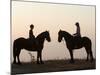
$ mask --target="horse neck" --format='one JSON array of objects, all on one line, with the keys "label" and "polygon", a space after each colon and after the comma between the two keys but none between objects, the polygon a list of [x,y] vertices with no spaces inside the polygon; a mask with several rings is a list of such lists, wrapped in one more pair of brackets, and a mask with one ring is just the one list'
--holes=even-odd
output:
[{"label": "horse neck", "polygon": [[66,41],[66,42],[71,40],[72,37],[69,33],[65,32],[64,31],[63,36]]},{"label": "horse neck", "polygon": [[38,41],[38,42],[42,44],[43,43],[44,43],[45,38],[44,33],[41,33],[41,34],[36,37],[36,38]]}]

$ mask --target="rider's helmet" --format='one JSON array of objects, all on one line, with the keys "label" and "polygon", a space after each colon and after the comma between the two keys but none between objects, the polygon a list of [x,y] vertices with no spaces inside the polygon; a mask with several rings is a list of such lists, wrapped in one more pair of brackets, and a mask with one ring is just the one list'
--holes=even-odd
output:
[{"label": "rider's helmet", "polygon": [[31,23],[30,28],[32,28],[33,30],[34,26],[33,23],[32,25]]},{"label": "rider's helmet", "polygon": [[79,22],[76,22],[75,25],[78,26],[79,26]]}]

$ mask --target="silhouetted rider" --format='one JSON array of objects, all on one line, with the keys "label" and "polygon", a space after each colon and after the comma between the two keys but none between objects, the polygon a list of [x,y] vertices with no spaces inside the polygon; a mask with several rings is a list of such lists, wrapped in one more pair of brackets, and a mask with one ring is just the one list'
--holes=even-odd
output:
[{"label": "silhouetted rider", "polygon": [[81,37],[80,31],[80,27],[78,22],[75,23],[75,24],[77,28],[76,31],[77,32],[74,34],[72,34],[76,37]]},{"label": "silhouetted rider", "polygon": [[32,23],[30,26],[29,35],[29,39],[31,39],[35,40],[35,36],[33,34],[34,25]]},{"label": "silhouetted rider", "polygon": [[74,43],[73,41],[74,46],[73,44],[74,48],[78,48],[76,47],[78,46],[82,43],[81,42],[80,40],[81,40],[80,27],[78,22],[75,23],[75,24],[77,28],[76,31],[76,32],[77,33],[73,34],[74,38]]},{"label": "silhouetted rider", "polygon": [[35,36],[33,34],[34,25],[32,23],[30,26],[29,35],[29,39],[32,46],[34,44],[37,45],[37,42]]}]

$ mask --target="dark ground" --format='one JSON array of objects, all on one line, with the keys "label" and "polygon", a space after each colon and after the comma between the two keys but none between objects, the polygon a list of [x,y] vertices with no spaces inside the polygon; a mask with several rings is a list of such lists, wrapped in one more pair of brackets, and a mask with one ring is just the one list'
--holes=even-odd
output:
[{"label": "dark ground", "polygon": [[96,67],[96,61],[95,60],[91,63],[90,61],[82,60],[75,60],[75,63],[70,63],[69,60],[47,60],[49,61],[44,61],[44,64],[36,64],[36,62],[32,63],[24,63],[21,65],[16,64],[12,64],[11,67],[12,75],[19,74],[35,73],[52,72],[63,71],[67,71],[80,70],[84,70],[95,69]]}]

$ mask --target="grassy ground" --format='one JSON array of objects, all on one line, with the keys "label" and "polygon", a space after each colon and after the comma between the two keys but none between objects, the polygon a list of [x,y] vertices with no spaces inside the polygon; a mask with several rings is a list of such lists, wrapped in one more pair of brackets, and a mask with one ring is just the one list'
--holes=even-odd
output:
[{"label": "grassy ground", "polygon": [[22,65],[12,64],[11,66],[12,70],[11,68],[12,74],[12,75],[19,74],[36,73],[51,72],[64,71],[80,70],[84,70],[95,69],[96,68],[96,64],[95,60],[91,63],[90,61],[82,60],[75,60],[75,63],[70,63],[69,60],[47,60],[49,61],[44,61],[44,64],[36,64],[36,62],[34,63],[23,63]]}]

